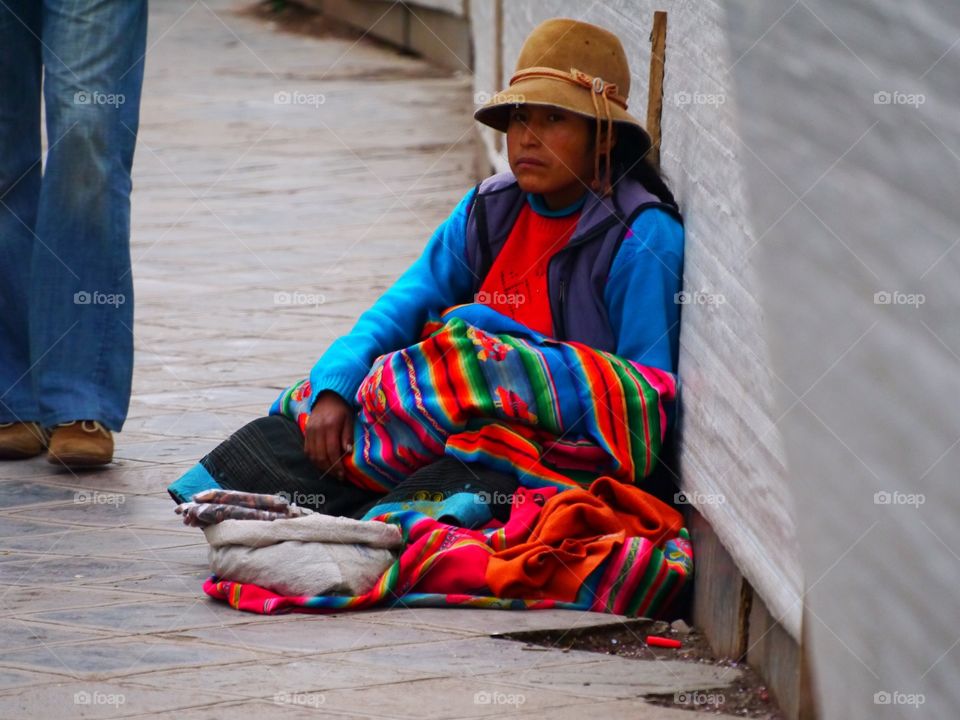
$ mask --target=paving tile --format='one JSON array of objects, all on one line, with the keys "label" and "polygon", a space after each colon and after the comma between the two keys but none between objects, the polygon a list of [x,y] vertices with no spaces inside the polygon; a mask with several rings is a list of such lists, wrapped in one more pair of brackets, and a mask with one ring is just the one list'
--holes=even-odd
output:
[{"label": "paving tile", "polygon": [[53,717],[55,712],[61,718],[105,718],[126,717],[134,713],[165,711],[207,703],[234,700],[209,687],[204,693],[185,693],[131,684],[90,680],[61,681],[48,684],[21,688],[0,695],[0,716],[6,719],[42,717],[37,714],[38,708],[45,708],[48,714],[43,717]]},{"label": "paving tile", "polygon": [[163,720],[222,720],[226,717],[251,717],[284,720],[302,720],[306,718],[316,719],[325,716],[345,720],[353,719],[366,720],[391,717],[387,715],[359,714],[355,712],[338,713],[325,709],[316,709],[289,704],[282,704],[258,700],[250,700],[234,703],[219,703],[203,707],[128,716],[132,719],[147,718]]},{"label": "paving tile", "polygon": [[348,651],[370,648],[396,648],[408,643],[419,643],[415,647],[423,647],[423,643],[445,640],[457,636],[435,630],[401,628],[370,623],[360,623],[344,617],[334,618],[299,614],[290,617],[287,622],[281,623],[260,622],[232,628],[226,633],[214,628],[203,628],[182,631],[178,634],[232,646],[255,647],[264,652],[281,653],[287,656],[294,654],[307,655]]},{"label": "paving tile", "polygon": [[57,534],[77,529],[58,524],[38,522],[20,517],[13,517],[0,512],[0,547],[8,547],[11,541],[41,535]]},{"label": "paving tile", "polygon": [[351,617],[360,621],[458,631],[468,635],[487,636],[524,631],[551,630],[616,625],[630,619],[608,614],[556,609],[546,609],[519,612],[478,608],[392,608],[387,610],[376,610],[351,613]]},{"label": "paving tile", "polygon": [[[611,702],[593,703],[589,706],[589,717],[600,718],[604,720],[697,720],[702,717],[721,718],[743,717],[718,713],[702,713],[653,705],[640,700],[624,700]],[[546,714],[538,711],[528,712],[524,710],[516,714],[510,714],[511,718],[527,720],[583,720],[585,715],[583,706],[554,707]]]},{"label": "paving tile", "polygon": [[173,559],[157,554],[164,548],[181,548],[185,546],[197,548],[203,551],[200,557],[205,560],[208,546],[200,530],[194,528],[191,534],[172,531],[168,532],[127,527],[104,529],[76,526],[57,532],[0,539],[0,547],[12,551],[27,551],[33,553],[49,553],[61,556],[89,556],[129,558],[142,557],[163,560]]},{"label": "paving tile", "polygon": [[[365,666],[357,663],[346,663],[334,655],[306,657],[294,660],[237,664],[217,668],[217,686],[219,690],[247,698],[261,698],[272,699],[276,694],[306,692],[323,692],[334,689],[371,686],[425,679],[438,675],[408,669]],[[138,683],[152,686],[203,689],[209,681],[207,677],[194,671],[164,671],[141,674],[130,678]]]},{"label": "paving tile", "polygon": [[[7,516],[0,515],[0,528],[3,528],[3,534],[0,538],[0,562],[12,562],[29,563],[51,558],[63,557],[75,547],[75,543],[84,532],[89,532],[89,528],[82,528],[24,521],[14,520]],[[15,569],[24,565],[13,565]]]},{"label": "paving tile", "polygon": [[[129,459],[118,456],[116,450],[128,445],[155,442],[172,439],[170,435],[162,435],[145,431],[139,431],[129,428],[125,425],[123,431],[114,434],[115,446],[115,456],[123,460]],[[109,465],[104,467],[109,469]],[[184,412],[188,414],[189,410]]]},{"label": "paving tile", "polygon": [[[467,677],[425,679],[394,684],[369,687],[332,690],[315,693],[303,693],[303,703],[311,702],[322,711],[350,711],[360,708],[369,709],[389,708],[389,717],[416,720],[428,720],[452,718],[489,717],[500,718],[510,716],[522,709],[534,709],[547,713],[554,708],[581,705],[585,715],[591,699],[565,696],[547,689],[513,687],[483,678]],[[281,704],[288,696],[292,703],[301,700],[295,691],[287,696],[280,694],[275,700]]]},{"label": "paving tile", "polygon": [[220,440],[205,438],[174,438],[158,435],[155,439],[131,442],[127,442],[119,435],[115,454],[117,458],[137,461],[169,464],[187,461],[197,461],[219,444]]},{"label": "paving tile", "polygon": [[19,479],[36,479],[47,483],[56,478],[69,478],[73,480],[77,480],[82,484],[85,478],[98,475],[144,467],[144,463],[116,458],[110,465],[87,468],[68,468],[61,465],[47,462],[44,456],[39,456],[34,458],[12,462],[0,462],[0,485]]},{"label": "paving tile", "polygon": [[[209,571],[209,546],[200,537],[202,542],[179,547],[154,549],[134,548],[128,553],[128,557],[159,561],[198,570]],[[171,570],[176,569],[171,566]]]},{"label": "paving tile", "polygon": [[15,519],[33,519],[89,526],[101,526],[116,527],[121,525],[163,523],[175,526],[180,523],[173,511],[172,500],[165,502],[161,499],[130,495],[120,492],[82,489],[70,494],[72,502],[55,505],[46,505],[7,513]]},{"label": "paving tile", "polygon": [[258,405],[264,414],[278,394],[275,389],[246,384],[241,386],[206,387],[188,391],[180,390],[137,395],[138,404],[154,408],[161,407],[165,409],[233,409],[253,404]]},{"label": "paving tile", "polygon": [[151,571],[166,568],[155,563],[151,568],[146,562],[137,563],[129,560],[76,557],[72,558],[60,558],[41,556],[40,559],[0,563],[0,587],[7,585],[23,585],[73,583],[95,579],[101,580],[109,578],[132,577]]},{"label": "paving tile", "polygon": [[595,662],[583,661],[567,665],[524,668],[501,674],[490,674],[484,676],[507,684],[550,690],[576,696],[586,696],[607,699],[634,698],[649,694],[668,693],[680,690],[701,690],[726,687],[742,675],[738,670],[706,664],[666,660],[641,660],[625,658],[614,658],[609,660]]},{"label": "paving tile", "polygon": [[32,458],[13,461],[4,461],[0,462],[0,485],[12,481],[22,478],[29,478],[42,476],[51,474],[55,466],[47,462],[43,455]]},{"label": "paving tile", "polygon": [[62,488],[44,485],[31,481],[18,479],[0,483],[0,508],[7,509],[15,507],[68,500],[74,499],[74,492]]},{"label": "paving tile", "polygon": [[182,568],[169,564],[162,564],[162,569],[158,572],[149,573],[146,568],[140,569],[136,576],[123,578],[93,578],[82,581],[76,581],[78,585],[95,588],[120,590],[130,593],[141,593],[149,597],[164,596],[187,597],[207,597],[202,590],[203,583],[210,575],[209,570]]},{"label": "paving tile", "polygon": [[[254,383],[261,384],[265,374],[265,364],[263,360],[253,359],[240,360],[234,359],[217,360],[200,363],[188,359],[183,361],[168,363],[163,367],[179,381],[202,384],[231,384]],[[307,375],[316,358],[297,363],[283,362],[275,359],[269,371],[273,374],[280,373],[287,377],[289,385]],[[231,432],[224,429],[222,425],[218,425],[221,435]]]},{"label": "paving tile", "polygon": [[[189,409],[183,411],[168,413],[155,413],[127,423],[125,428],[162,435],[200,437],[218,439],[224,439],[248,422],[252,421],[262,413],[256,415],[244,413],[206,411]],[[264,374],[264,366],[260,364],[260,376]]]},{"label": "paving tile", "polygon": [[260,655],[256,652],[237,648],[230,648],[177,639],[160,639],[152,637],[148,639],[112,639],[63,644],[40,645],[0,656],[0,662],[6,666],[38,671],[50,671],[77,678],[96,679],[110,679],[148,670],[208,666],[212,667],[218,664],[251,660]]},{"label": "paving tile", "polygon": [[343,653],[342,658],[347,662],[357,662],[368,665],[397,667],[435,673],[476,675],[501,671],[514,671],[535,667],[544,667],[569,664],[578,660],[585,662],[595,662],[597,656],[591,653],[576,651],[564,652],[542,648],[526,650],[522,644],[512,641],[487,638],[460,638],[453,640],[424,644],[374,648]]},{"label": "paving tile", "polygon": [[40,478],[44,483],[69,487],[75,490],[98,490],[105,493],[116,492],[126,494],[148,494],[162,491],[184,471],[194,464],[195,460],[192,458],[179,464],[173,463],[160,465],[153,463],[134,463],[132,467],[127,465],[119,466],[113,464],[98,472],[80,474],[72,477],[68,472]]},{"label": "paving tile", "polygon": [[91,640],[105,637],[109,634],[92,629],[71,628],[43,623],[31,622],[15,618],[0,619],[0,633],[4,640],[3,645],[0,649],[0,664],[8,663],[12,658],[22,651],[30,648]]},{"label": "paving tile", "polygon": [[117,633],[129,635],[163,632],[174,632],[181,634],[184,629],[208,626],[221,627],[250,621],[250,617],[237,612],[225,605],[202,596],[194,599],[137,602],[34,613],[27,616],[31,621],[61,624],[76,628],[101,629]]},{"label": "paving tile", "polygon": [[31,613],[52,610],[75,609],[136,601],[149,598],[135,594],[79,585],[59,585],[54,592],[47,586],[13,586],[0,590],[0,617],[17,617],[28,621]]},{"label": "paving tile", "polygon": [[48,683],[60,677],[42,673],[28,671],[0,666],[0,693],[11,689],[33,685]]},{"label": "paving tile", "polygon": [[[231,410],[249,415],[253,419],[264,416],[266,415],[272,401],[272,400],[265,405],[256,403],[240,405],[231,408]],[[279,394],[279,390],[271,385],[271,390]]]}]

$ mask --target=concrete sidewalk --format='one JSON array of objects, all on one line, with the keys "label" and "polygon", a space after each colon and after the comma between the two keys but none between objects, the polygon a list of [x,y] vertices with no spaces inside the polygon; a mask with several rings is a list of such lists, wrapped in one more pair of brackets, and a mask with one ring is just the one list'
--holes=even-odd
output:
[{"label": "concrete sidewalk", "polygon": [[679,662],[635,661],[576,651],[534,650],[490,634],[524,629],[581,627],[618,618],[566,611],[400,610],[321,616],[264,617],[241,613],[202,595],[207,548],[199,531],[181,525],[163,488],[231,432],[264,412],[280,388],[305,375],[320,353],[413,261],[434,229],[474,182],[471,81],[362,41],[318,40],[276,33],[265,23],[238,16],[229,0],[153,2],[141,129],[135,171],[133,252],[136,289],[136,369],[130,419],[118,439],[117,462],[105,470],[77,474],[58,470],[41,459],[0,465],[0,718],[119,717],[221,718],[241,710],[263,718],[336,717],[389,718],[540,717],[689,718],[691,713],[647,705],[642,694],[721,688],[736,677],[729,669]]}]

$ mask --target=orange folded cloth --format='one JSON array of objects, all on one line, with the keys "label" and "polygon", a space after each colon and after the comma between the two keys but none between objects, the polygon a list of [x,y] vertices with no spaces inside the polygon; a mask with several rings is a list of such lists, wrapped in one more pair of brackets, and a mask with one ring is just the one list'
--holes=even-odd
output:
[{"label": "orange folded cloth", "polygon": [[572,602],[586,579],[628,537],[643,537],[658,545],[677,535],[684,523],[680,513],[643,490],[608,477],[600,477],[586,490],[575,488],[559,493],[545,503],[534,526],[525,541],[495,553],[491,556],[486,573],[486,581],[497,597],[548,598]]},{"label": "orange folded cloth", "polygon": [[683,516],[671,506],[638,487],[621,482],[609,477],[601,477],[594,481],[589,488],[589,492],[601,498],[623,524],[627,537],[645,537],[658,546],[667,540],[676,536],[683,525]]}]

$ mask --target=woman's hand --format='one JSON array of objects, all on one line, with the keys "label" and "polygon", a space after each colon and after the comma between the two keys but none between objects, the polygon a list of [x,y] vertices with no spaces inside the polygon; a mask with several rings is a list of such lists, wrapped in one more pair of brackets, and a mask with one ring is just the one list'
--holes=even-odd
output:
[{"label": "woman's hand", "polygon": [[344,455],[352,451],[353,446],[354,414],[352,407],[338,394],[331,390],[324,390],[319,395],[306,424],[304,452],[314,464],[324,472],[332,470],[337,477],[342,479],[344,475],[341,459]]}]

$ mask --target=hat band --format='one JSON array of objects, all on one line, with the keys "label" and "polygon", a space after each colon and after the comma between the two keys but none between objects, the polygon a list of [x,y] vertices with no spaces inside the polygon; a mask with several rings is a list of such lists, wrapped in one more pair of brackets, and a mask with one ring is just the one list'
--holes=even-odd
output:
[{"label": "hat band", "polygon": [[585,88],[603,96],[626,110],[627,106],[627,99],[619,94],[617,84],[604,81],[601,77],[589,74],[572,67],[568,73],[555,68],[544,66],[535,66],[518,71],[511,77],[509,85],[511,86],[524,79],[540,77],[562,80]]}]

